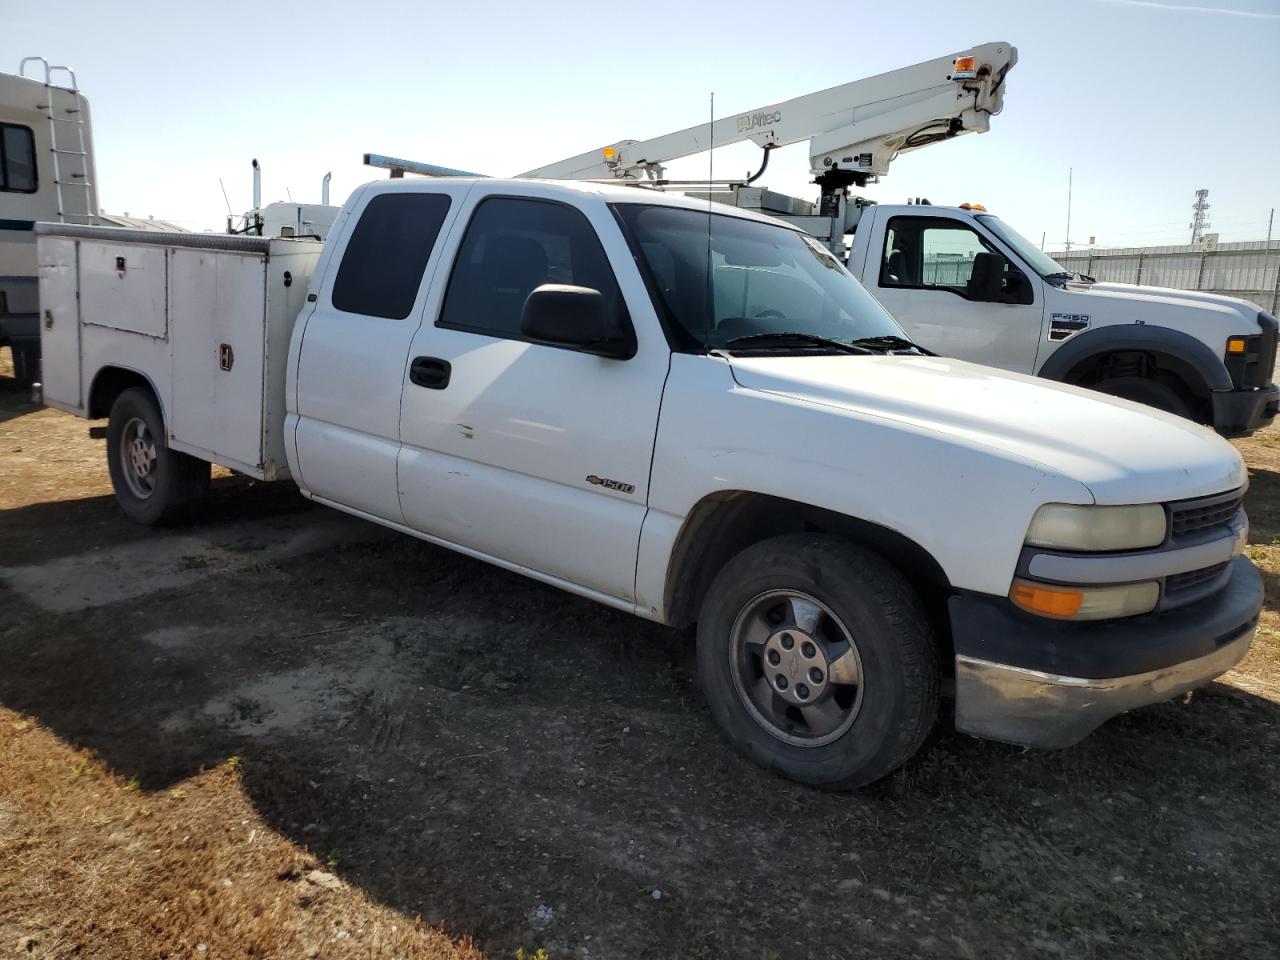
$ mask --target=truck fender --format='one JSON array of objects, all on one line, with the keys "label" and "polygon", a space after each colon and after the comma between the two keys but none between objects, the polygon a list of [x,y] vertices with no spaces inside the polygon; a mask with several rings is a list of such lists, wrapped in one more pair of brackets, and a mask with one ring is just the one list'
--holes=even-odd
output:
[{"label": "truck fender", "polygon": [[151,391],[167,430],[169,421],[164,399],[150,375],[134,368],[118,364],[109,364],[100,368],[94,375],[85,403],[85,411],[88,419],[102,419],[109,415],[112,402],[125,390],[134,386],[147,386]]},{"label": "truck fender", "polygon": [[1229,391],[1234,387],[1223,361],[1203,342],[1185,333],[1167,328],[1142,324],[1129,324],[1120,326],[1102,327],[1075,335],[1048,358],[1037,373],[1043,378],[1061,381],[1082,362],[1100,354],[1122,351],[1138,351],[1164,354],[1180,360],[1197,371],[1210,391]]}]

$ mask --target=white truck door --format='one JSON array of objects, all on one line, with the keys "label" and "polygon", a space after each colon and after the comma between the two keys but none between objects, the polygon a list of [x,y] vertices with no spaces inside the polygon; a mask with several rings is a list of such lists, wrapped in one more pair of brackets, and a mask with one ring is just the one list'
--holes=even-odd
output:
[{"label": "white truck door", "polygon": [[397,522],[402,520],[396,483],[400,404],[410,343],[421,318],[424,292],[438,256],[436,240],[444,234],[467,185],[453,184],[428,192],[368,191],[356,200],[334,243],[337,261],[324,271],[313,312],[307,318],[297,362],[296,428],[294,433],[299,485],[311,495]]},{"label": "white truck door", "polygon": [[[603,200],[586,196],[575,206],[541,198],[537,184],[504,185],[498,195],[479,186],[469,200],[469,225],[448,243],[456,251],[447,283],[442,269],[410,353],[416,372],[406,382],[401,422],[400,493],[406,523],[428,535],[624,601],[633,599],[637,546],[646,508],[653,441],[670,352],[623,236]],[[546,282],[599,289],[637,333],[637,353],[620,361],[526,341],[520,333],[521,310],[528,293]]]},{"label": "white truck door", "polygon": [[999,243],[969,221],[938,211],[927,215],[878,212],[863,270],[863,282],[915,341],[939,354],[1029,374],[1033,372],[1041,333],[1043,302],[1038,276],[1029,273]]}]

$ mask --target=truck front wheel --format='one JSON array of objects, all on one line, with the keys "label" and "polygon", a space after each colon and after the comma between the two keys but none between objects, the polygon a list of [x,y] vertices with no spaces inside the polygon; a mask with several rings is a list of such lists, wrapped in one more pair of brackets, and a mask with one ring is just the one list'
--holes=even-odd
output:
[{"label": "truck front wheel", "polygon": [[731,742],[754,761],[800,783],[848,790],[875,781],[902,765],[920,746],[936,718],[939,698],[938,651],[919,598],[897,571],[877,555],[850,542],[824,535],[785,535],[756,544],[734,557],[715,578],[701,608],[697,639],[699,671],[711,710]]},{"label": "truck front wheel", "polygon": [[144,387],[133,387],[122,392],[111,406],[107,431],[107,456],[109,472],[117,500],[129,519],[148,525],[163,525],[190,518],[201,506],[210,486],[210,465],[206,462],[168,448],[163,420],[151,392]]}]

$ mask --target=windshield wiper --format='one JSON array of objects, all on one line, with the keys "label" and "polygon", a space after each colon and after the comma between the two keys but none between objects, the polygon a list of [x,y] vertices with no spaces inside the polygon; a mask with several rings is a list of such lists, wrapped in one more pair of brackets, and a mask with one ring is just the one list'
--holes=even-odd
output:
[{"label": "windshield wiper", "polygon": [[1085,283],[1097,283],[1096,278],[1076,272],[1062,271],[1045,275],[1045,279],[1051,281],[1060,281],[1064,282],[1075,281]]},{"label": "windshield wiper", "polygon": [[911,349],[928,356],[935,356],[937,355],[910,340],[896,335],[877,336],[860,338],[851,341],[851,346],[874,347],[883,347],[885,352]]},{"label": "windshield wiper", "polygon": [[722,348],[730,350],[739,348],[797,345],[817,346],[836,350],[844,353],[861,354],[869,354],[874,352],[869,345],[865,346],[801,332],[768,332],[735,337],[727,341]]}]

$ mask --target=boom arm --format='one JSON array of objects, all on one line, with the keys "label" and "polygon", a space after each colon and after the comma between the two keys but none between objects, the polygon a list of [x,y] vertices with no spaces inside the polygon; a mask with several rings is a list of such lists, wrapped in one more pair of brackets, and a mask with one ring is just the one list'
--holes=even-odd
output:
[{"label": "boom arm", "polygon": [[522,177],[556,179],[661,178],[664,163],[747,139],[766,149],[809,140],[811,170],[825,193],[855,184],[864,185],[869,177],[884,175],[896,155],[966,132],[987,132],[991,117],[1002,109],[1004,77],[1016,62],[1016,49],[1006,42],[983,44],[954,55],[935,59],[643,141],[627,140],[524,173]]}]

